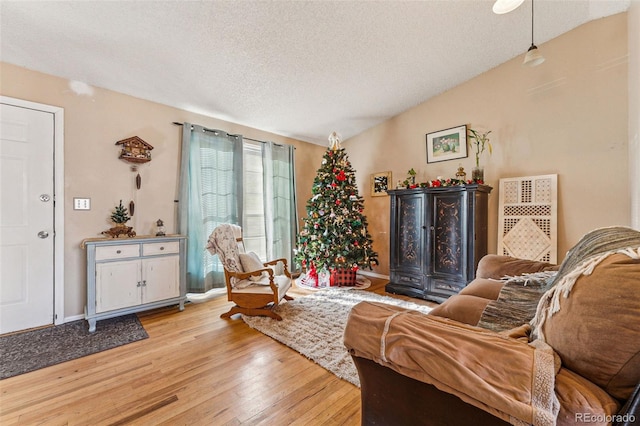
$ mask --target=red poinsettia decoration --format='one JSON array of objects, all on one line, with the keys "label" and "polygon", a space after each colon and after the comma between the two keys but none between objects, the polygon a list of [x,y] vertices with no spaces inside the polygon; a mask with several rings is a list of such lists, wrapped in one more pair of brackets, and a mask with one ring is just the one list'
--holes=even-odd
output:
[{"label": "red poinsettia decoration", "polygon": [[346,175],[344,171],[345,170],[340,170],[336,177],[338,181],[345,181],[346,179]]}]

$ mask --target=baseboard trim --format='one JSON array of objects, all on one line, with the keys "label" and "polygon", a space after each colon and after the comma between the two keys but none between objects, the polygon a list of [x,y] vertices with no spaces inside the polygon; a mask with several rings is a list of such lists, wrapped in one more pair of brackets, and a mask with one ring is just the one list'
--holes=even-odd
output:
[{"label": "baseboard trim", "polygon": [[64,322],[63,323],[71,322],[73,321],[85,319],[85,315],[84,314],[80,314],[78,315],[68,316],[64,318]]},{"label": "baseboard trim", "polygon": [[371,271],[367,271],[359,270],[358,273],[359,274],[366,276],[368,276],[383,279],[389,279],[391,278],[387,275],[379,274]]}]

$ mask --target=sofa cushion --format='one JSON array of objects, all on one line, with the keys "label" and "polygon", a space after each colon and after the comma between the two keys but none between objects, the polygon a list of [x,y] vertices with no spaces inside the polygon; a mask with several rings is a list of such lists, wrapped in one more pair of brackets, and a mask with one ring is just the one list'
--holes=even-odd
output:
[{"label": "sofa cushion", "polygon": [[522,259],[500,255],[491,254],[485,256],[479,261],[476,273],[476,278],[485,278],[500,279],[506,276],[518,276],[523,274],[527,274],[539,272],[556,270],[560,267],[549,263]]},{"label": "sofa cushion", "polygon": [[555,378],[555,386],[556,394],[560,403],[560,410],[558,414],[557,421],[557,426],[568,425],[574,425],[577,423],[588,423],[592,425],[604,426],[610,424],[606,419],[609,419],[618,412],[620,408],[620,404],[602,389],[579,375],[565,368],[561,368]]},{"label": "sofa cushion", "polygon": [[447,318],[466,324],[473,325],[477,324],[485,308],[490,301],[490,299],[469,295],[462,295],[458,294],[450,297],[447,301],[436,307],[429,312],[429,315],[432,315]]},{"label": "sofa cushion", "polygon": [[464,288],[458,293],[464,295],[470,295],[492,300],[497,300],[500,293],[504,285],[504,281],[498,281],[493,279],[477,278]]},{"label": "sofa cushion", "polygon": [[611,254],[595,266],[590,275],[580,275],[575,281],[568,296],[561,294],[559,298],[559,310],[546,318],[542,326],[543,337],[561,357],[563,365],[599,386],[617,399],[627,400],[640,378],[640,259],[631,257],[626,254]]}]

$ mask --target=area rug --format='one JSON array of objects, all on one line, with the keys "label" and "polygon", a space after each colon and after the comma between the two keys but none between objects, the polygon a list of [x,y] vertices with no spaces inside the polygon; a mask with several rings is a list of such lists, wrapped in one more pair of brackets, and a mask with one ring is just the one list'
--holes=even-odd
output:
[{"label": "area rug", "polygon": [[251,327],[294,349],[339,377],[359,387],[360,385],[356,368],[343,343],[343,334],[351,308],[361,301],[377,301],[420,311],[426,313],[430,311],[430,307],[361,290],[343,291],[335,289],[328,289],[281,304],[274,309],[283,319],[278,321],[265,317],[242,316],[243,320]]},{"label": "area rug", "polygon": [[79,320],[56,326],[9,335],[0,337],[0,380],[92,354],[144,339],[149,337],[135,313],[123,316],[98,321],[95,333],[89,333],[87,320]]}]

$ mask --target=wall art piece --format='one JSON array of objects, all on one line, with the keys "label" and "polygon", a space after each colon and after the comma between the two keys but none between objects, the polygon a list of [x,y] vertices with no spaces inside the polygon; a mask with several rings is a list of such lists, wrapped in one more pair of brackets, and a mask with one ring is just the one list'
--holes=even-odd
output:
[{"label": "wall art piece", "polygon": [[426,134],[427,163],[432,163],[456,159],[465,158],[468,156],[467,143],[467,125],[460,126]]},{"label": "wall art piece", "polygon": [[390,171],[375,173],[371,175],[371,196],[383,196],[387,195],[387,190],[391,189],[392,175]]}]

